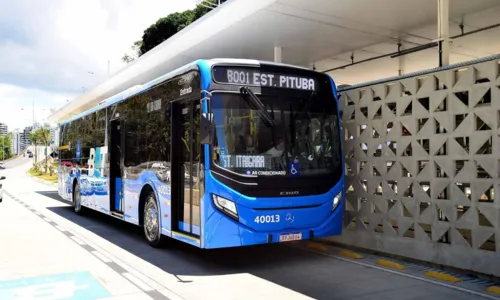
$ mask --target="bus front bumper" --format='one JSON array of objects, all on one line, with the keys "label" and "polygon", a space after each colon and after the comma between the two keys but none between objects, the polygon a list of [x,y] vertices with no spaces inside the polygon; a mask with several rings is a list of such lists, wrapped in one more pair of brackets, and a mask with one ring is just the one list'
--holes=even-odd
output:
[{"label": "bus front bumper", "polygon": [[320,224],[314,227],[295,229],[288,229],[276,231],[257,231],[248,227],[217,210],[212,211],[210,218],[207,221],[202,240],[202,248],[210,249],[217,248],[223,248],[275,243],[303,240],[309,240],[313,238],[340,235],[342,232],[342,228],[344,205],[344,199],[342,199],[337,207],[331,213],[328,218]]}]

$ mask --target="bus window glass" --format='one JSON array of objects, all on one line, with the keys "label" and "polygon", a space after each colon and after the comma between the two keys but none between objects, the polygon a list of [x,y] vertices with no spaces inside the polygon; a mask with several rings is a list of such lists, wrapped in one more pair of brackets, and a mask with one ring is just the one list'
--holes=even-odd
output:
[{"label": "bus window glass", "polygon": [[228,93],[214,93],[212,104],[216,128],[215,164],[230,171],[243,175],[282,176],[305,176],[325,174],[337,171],[341,166],[339,131],[336,107],[333,98],[323,99],[320,94],[315,95],[305,110],[309,98],[288,98],[273,96],[259,96],[267,111],[274,120],[275,126],[266,125],[262,119],[247,103],[240,94]]}]

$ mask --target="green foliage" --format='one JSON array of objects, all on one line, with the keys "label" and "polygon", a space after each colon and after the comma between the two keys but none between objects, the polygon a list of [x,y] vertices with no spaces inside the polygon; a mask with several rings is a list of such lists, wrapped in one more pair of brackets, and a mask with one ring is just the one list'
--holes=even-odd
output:
[{"label": "green foliage", "polygon": [[122,57],[122,61],[128,63],[132,62],[135,58],[141,55],[141,51],[140,48],[142,45],[142,40],[140,40],[134,42],[131,48],[133,52],[131,55],[127,53]]},{"label": "green foliage", "polygon": [[189,10],[181,13],[175,13],[171,14],[166,17],[160,19],[155,23],[145,30],[142,39],[142,44],[140,48],[140,55],[144,54],[167,39],[174,35],[181,30],[191,23],[193,19],[193,12]]},{"label": "green foliage", "polygon": [[11,157],[12,155],[11,148],[12,150],[12,137],[10,132],[9,134],[1,136],[0,137],[0,159],[7,159]]},{"label": "green foliage", "polygon": [[[47,148],[48,146],[50,142],[50,128],[48,128],[44,127],[44,128],[29,132],[29,137],[32,145],[35,146],[42,144],[43,145]],[[36,167],[37,160],[38,156],[38,148],[34,146],[34,166]],[[47,166],[45,166],[45,172],[48,172]],[[45,160],[45,165],[47,165],[47,156]],[[48,153],[48,149],[47,149],[47,153]]]},{"label": "green foliage", "polygon": [[[196,8],[182,12],[173,13],[165,17],[160,19],[145,30],[141,41],[137,41],[132,45],[133,55],[126,54],[122,57],[122,61],[129,63],[135,59],[135,57],[139,57],[171,37],[195,21],[211,11],[210,4],[208,3],[217,3],[217,0],[206,0],[202,2],[206,5],[197,5]],[[223,3],[228,0],[222,0],[219,2]]]},{"label": "green foliage", "polygon": [[[38,136],[40,140],[45,146],[47,153],[48,154],[48,149],[47,149],[50,142],[50,129],[46,127],[45,127],[36,131],[36,133]],[[45,173],[47,173],[49,172],[48,155],[47,155],[45,158]]]}]

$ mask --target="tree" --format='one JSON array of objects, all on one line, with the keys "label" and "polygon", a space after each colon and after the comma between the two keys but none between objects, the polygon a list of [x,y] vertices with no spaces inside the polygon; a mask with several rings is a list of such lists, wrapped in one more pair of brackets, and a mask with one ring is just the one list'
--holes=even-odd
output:
[{"label": "tree", "polygon": [[181,13],[175,13],[171,14],[166,17],[160,19],[155,23],[145,30],[142,38],[142,42],[139,55],[142,55],[152,49],[178,32],[187,26],[192,22],[193,18],[193,13],[190,9]]},{"label": "tree", "polygon": [[12,146],[12,140],[11,133],[6,134],[8,135],[4,135],[0,136],[0,159],[2,159],[2,160],[10,158],[11,154],[11,152],[10,150]]},{"label": "tree", "polygon": [[202,17],[209,12],[215,8],[219,3],[222,4],[228,0],[218,0],[220,1],[214,0],[201,0],[199,6],[198,4],[194,10],[193,8],[193,22]]},{"label": "tree", "polygon": [[145,30],[141,41],[136,41],[132,46],[133,54],[126,54],[122,57],[122,61],[128,63],[141,56],[171,37],[186,27],[212,10],[216,3],[223,3],[228,0],[204,0],[193,9],[182,12],[173,13],[165,17],[160,19]]},{"label": "tree", "polygon": [[126,53],[122,58],[122,61],[128,63],[134,60],[141,55],[141,51],[140,48],[142,45],[142,40],[141,40],[134,42],[134,43],[131,48],[133,52],[134,53],[130,54]]},{"label": "tree", "polygon": [[48,146],[50,142],[50,129],[51,128],[45,127],[36,131],[36,135],[37,135],[39,140],[44,143],[45,147],[45,152],[46,150],[45,157],[45,173],[48,173],[48,167],[49,169],[48,162]]}]

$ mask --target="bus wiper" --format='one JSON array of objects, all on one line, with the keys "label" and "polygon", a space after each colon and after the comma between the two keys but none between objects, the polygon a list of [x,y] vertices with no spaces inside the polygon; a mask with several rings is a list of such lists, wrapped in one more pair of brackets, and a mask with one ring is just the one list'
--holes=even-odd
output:
[{"label": "bus wiper", "polygon": [[301,110],[296,112],[294,116],[294,118],[298,117],[299,115],[302,116],[302,114],[306,114],[309,110],[310,106],[311,106],[315,99],[315,97],[317,93],[316,91],[313,91],[310,96],[309,98],[306,102],[304,106]]},{"label": "bus wiper", "polygon": [[247,86],[243,86],[242,88],[241,86],[240,92],[247,103],[252,109],[256,111],[256,112],[268,127],[273,127],[275,126],[275,122],[265,108],[264,104],[260,101],[260,100]]}]

